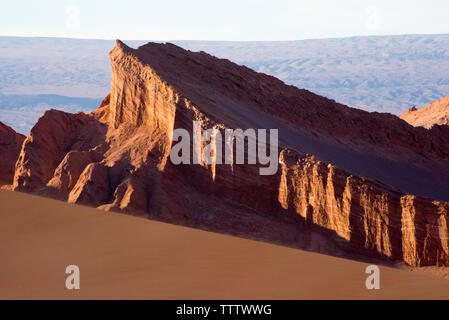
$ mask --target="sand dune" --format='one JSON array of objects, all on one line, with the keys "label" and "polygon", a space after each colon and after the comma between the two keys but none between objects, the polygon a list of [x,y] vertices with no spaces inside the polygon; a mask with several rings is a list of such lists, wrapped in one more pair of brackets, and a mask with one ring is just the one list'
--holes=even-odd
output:
[{"label": "sand dune", "polygon": [[[366,264],[288,248],[186,228],[124,215],[111,213],[20,193],[2,190],[0,194],[0,299],[26,298],[65,299],[96,298],[121,299],[343,299],[400,299],[449,299],[449,280],[394,268],[381,267],[381,289],[368,291],[365,287],[365,270]],[[65,288],[65,267],[71,264],[79,265],[81,275],[81,290],[71,292]]]}]

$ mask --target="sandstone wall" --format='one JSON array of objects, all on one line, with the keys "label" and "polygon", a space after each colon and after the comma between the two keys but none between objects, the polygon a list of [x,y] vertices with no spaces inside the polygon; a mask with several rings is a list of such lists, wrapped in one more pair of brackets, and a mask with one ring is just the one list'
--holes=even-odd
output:
[{"label": "sandstone wall", "polygon": [[175,128],[184,128],[192,134],[192,121],[199,121],[204,129],[215,127],[221,131],[233,127],[202,109],[198,97],[191,98],[161,77],[160,73],[119,42],[110,55],[113,74],[110,94],[96,111],[88,115],[49,111],[42,116],[24,143],[17,162],[13,186],[15,190],[28,191],[59,198],[71,202],[95,206],[107,210],[114,210],[194,227],[338,255],[377,257],[391,261],[403,261],[412,266],[435,265],[449,265],[448,223],[449,219],[449,204],[403,193],[385,184],[354,175],[306,154],[284,147],[279,150],[279,170],[275,176],[261,176],[257,165],[221,165],[217,164],[175,165],[169,161],[172,133]]}]

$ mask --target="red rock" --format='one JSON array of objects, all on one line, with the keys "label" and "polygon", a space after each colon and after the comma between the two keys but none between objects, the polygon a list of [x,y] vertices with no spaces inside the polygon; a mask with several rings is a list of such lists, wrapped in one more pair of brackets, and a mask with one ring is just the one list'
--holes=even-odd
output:
[{"label": "red rock", "polygon": [[55,196],[58,196],[66,199],[67,195],[74,187],[83,171],[89,163],[100,161],[102,158],[102,153],[100,153],[95,149],[87,151],[69,151],[54,172],[52,179],[47,184],[49,193],[51,189],[56,190]]},{"label": "red rock", "polygon": [[108,167],[99,163],[91,163],[86,166],[84,170],[81,174],[76,184],[71,191],[68,197],[68,202],[81,204],[98,206],[107,202],[111,197],[111,190],[108,172]]},{"label": "red rock", "polygon": [[14,175],[15,165],[23,143],[25,136],[15,132],[12,128],[0,122],[0,185],[12,184],[13,179]]},{"label": "red rock", "polygon": [[17,162],[16,167],[13,186],[14,190],[25,191],[37,190],[43,188],[52,178],[57,167],[69,151],[86,151],[94,147],[101,141],[104,134],[101,127],[94,118],[82,113],[70,114],[56,110],[50,110],[45,112],[32,129],[29,136],[25,140]]},{"label": "red rock", "polygon": [[449,96],[448,96],[441,99],[434,101],[424,108],[418,109],[412,107],[399,116],[400,118],[406,121],[412,125],[416,127],[421,127],[430,128],[435,125],[449,125]]},{"label": "red rock", "polygon": [[[364,112],[285,84],[275,78],[206,54],[187,51],[173,45],[150,43],[134,51],[119,41],[111,53],[112,78],[111,93],[97,110],[88,115],[48,111],[38,122],[25,143],[17,164],[14,182],[15,189],[56,194],[70,202],[92,205],[108,210],[116,210],[194,227],[338,255],[364,255],[416,265],[449,265],[448,203],[431,199],[449,200],[449,130],[439,127],[429,130],[413,127],[393,115]],[[183,128],[191,133],[193,120],[200,121],[203,128],[279,128],[280,134],[279,171],[273,176],[259,176],[259,165],[175,165],[170,162],[171,138],[174,128]]]}]

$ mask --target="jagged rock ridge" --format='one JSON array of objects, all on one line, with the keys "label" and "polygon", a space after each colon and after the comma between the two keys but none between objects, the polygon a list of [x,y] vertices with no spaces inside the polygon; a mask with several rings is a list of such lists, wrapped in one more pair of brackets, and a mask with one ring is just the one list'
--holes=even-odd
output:
[{"label": "jagged rock ridge", "polygon": [[424,108],[416,109],[415,107],[411,107],[402,114],[401,113],[400,118],[406,121],[412,125],[416,127],[422,127],[430,129],[437,125],[449,125],[449,96],[444,97],[444,98],[434,101]]},{"label": "jagged rock ridge", "polygon": [[[150,43],[134,51],[119,41],[110,54],[112,71],[111,93],[92,114],[71,114],[50,110],[41,117],[24,143],[16,167],[13,188],[59,198],[71,202],[92,205],[108,210],[117,210],[180,224],[339,255],[355,253],[408,263],[412,265],[449,265],[448,224],[448,203],[418,196],[414,194],[449,200],[448,143],[449,130],[444,127],[429,130],[413,127],[391,115],[366,112],[344,106],[304,90],[283,84],[280,80],[205,54],[186,51],[174,45]],[[203,128],[278,128],[280,133],[279,170],[275,176],[260,176],[257,165],[173,165],[169,160],[173,128],[183,128],[191,133],[193,120],[200,121]]]}]

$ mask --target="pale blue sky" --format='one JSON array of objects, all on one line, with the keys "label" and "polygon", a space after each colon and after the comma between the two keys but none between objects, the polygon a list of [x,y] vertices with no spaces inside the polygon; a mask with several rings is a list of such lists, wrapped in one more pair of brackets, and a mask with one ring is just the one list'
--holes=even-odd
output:
[{"label": "pale blue sky", "polygon": [[223,0],[219,1],[209,0],[164,0],[155,1],[123,0],[82,0],[78,1],[54,0],[14,0],[0,3],[0,35],[73,37],[78,38],[176,40],[297,40],[311,38],[343,37],[361,35],[414,34],[449,33],[449,1],[445,0],[332,0]]}]

